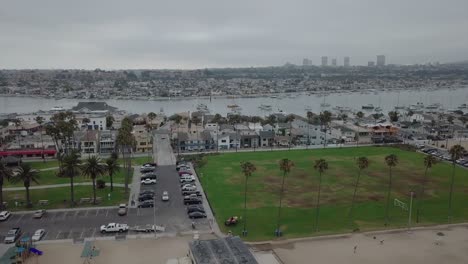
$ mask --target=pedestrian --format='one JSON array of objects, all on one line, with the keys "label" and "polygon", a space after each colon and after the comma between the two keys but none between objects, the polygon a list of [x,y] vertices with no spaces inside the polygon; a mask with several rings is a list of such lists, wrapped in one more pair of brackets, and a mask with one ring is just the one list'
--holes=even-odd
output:
[{"label": "pedestrian", "polygon": [[381,239],[380,244],[383,245],[384,241],[383,239],[382,241]]},{"label": "pedestrian", "polygon": [[354,253],[356,253],[357,247],[357,245],[355,245],[354,248]]},{"label": "pedestrian", "polygon": [[192,222],[192,229],[195,229],[195,222]]}]

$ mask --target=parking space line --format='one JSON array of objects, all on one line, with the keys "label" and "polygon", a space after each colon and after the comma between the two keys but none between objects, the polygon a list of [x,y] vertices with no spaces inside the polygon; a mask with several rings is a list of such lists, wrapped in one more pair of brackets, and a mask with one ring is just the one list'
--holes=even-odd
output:
[{"label": "parking space line", "polygon": [[79,210],[75,211],[74,218],[77,218],[79,211],[77,211]]},{"label": "parking space line", "polygon": [[84,217],[88,217],[87,216],[89,212],[89,210],[86,210]]},{"label": "parking space line", "polygon": [[96,215],[94,216],[97,216],[99,212],[99,209],[96,210]]},{"label": "parking space line", "polygon": [[106,211],[106,218],[108,215],[110,210],[108,208]]},{"label": "parking space line", "polygon": [[93,228],[93,232],[91,236],[92,237],[94,238],[96,230],[96,228]]},{"label": "parking space line", "polygon": [[22,214],[18,220],[17,219],[15,223],[19,223],[19,222],[24,216],[24,214]]},{"label": "parking space line", "polygon": [[57,239],[58,239],[59,235],[60,237],[61,231],[59,230],[56,237],[54,238]]},{"label": "parking space line", "polygon": [[86,230],[86,228],[83,228],[81,234],[80,235],[80,239],[84,237],[83,236]]}]

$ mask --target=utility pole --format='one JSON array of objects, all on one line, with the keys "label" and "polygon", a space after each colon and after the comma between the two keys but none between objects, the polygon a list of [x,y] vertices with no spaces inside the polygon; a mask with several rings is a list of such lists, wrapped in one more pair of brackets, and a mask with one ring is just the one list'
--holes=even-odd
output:
[{"label": "utility pole", "polygon": [[408,225],[408,232],[410,232],[411,225],[412,209],[413,196],[414,192],[412,190],[410,193],[410,205],[409,210]]}]

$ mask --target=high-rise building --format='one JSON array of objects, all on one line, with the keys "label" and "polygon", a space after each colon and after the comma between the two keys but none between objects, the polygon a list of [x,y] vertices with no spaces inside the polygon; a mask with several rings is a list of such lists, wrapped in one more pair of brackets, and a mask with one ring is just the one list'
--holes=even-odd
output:
[{"label": "high-rise building", "polygon": [[328,57],[326,56],[322,56],[321,59],[321,66],[328,66]]},{"label": "high-rise building", "polygon": [[309,58],[304,58],[303,61],[303,66],[312,66],[312,60],[308,59]]},{"label": "high-rise building", "polygon": [[377,66],[385,66],[385,55],[377,55]]},{"label": "high-rise building", "polygon": [[350,65],[350,57],[346,56],[348,57],[344,57],[344,67],[349,67]]},{"label": "high-rise building", "polygon": [[338,59],[334,58],[332,60],[332,66],[337,66],[337,60]]},{"label": "high-rise building", "polygon": [[374,67],[375,66],[375,62],[373,61],[369,61],[368,63],[368,67]]}]

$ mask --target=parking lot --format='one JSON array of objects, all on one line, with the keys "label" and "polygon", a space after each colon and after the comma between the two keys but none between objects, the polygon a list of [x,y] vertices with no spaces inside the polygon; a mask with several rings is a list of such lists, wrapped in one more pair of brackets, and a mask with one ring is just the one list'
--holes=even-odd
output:
[{"label": "parking lot", "polygon": [[[110,222],[123,223],[127,224],[131,227],[138,225],[154,224],[164,226],[166,233],[171,233],[175,234],[192,230],[192,220],[197,230],[206,231],[210,230],[209,218],[201,219],[189,219],[186,213],[186,208],[183,202],[183,197],[181,193],[178,173],[175,169],[175,166],[162,166],[157,168],[158,180],[157,184],[153,185],[141,186],[142,190],[147,189],[151,189],[155,191],[155,208],[130,208],[126,216],[118,216],[117,211],[117,207],[108,209],[80,209],[64,211],[52,211],[48,212],[40,219],[33,219],[33,212],[24,214],[15,213],[6,221],[0,223],[0,241],[2,241],[8,230],[14,227],[20,227],[24,233],[26,232],[31,234],[36,230],[42,228],[47,231],[43,239],[47,240],[64,239],[79,239],[102,236],[113,236],[116,234],[100,234],[99,227]],[[160,199],[163,191],[168,191],[170,199],[164,202]],[[133,177],[142,177],[138,174]],[[129,234],[134,232],[130,230]],[[204,205],[207,204],[205,200]]]}]

